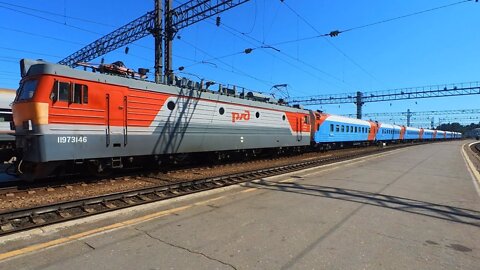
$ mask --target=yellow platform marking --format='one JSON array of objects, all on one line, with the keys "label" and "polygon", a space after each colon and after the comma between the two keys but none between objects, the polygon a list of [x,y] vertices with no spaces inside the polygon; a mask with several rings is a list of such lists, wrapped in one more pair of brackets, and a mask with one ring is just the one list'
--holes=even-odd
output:
[{"label": "yellow platform marking", "polygon": [[[96,234],[137,224],[157,218],[165,216],[189,209],[193,207],[207,204],[227,197],[227,195],[223,195],[217,197],[188,205],[154,213],[140,217],[125,221],[90,230],[69,236],[34,245],[0,254],[0,261],[17,256],[41,250],[70,242]],[[341,166],[335,166],[331,168],[323,168],[322,172],[334,170],[344,166],[345,165],[351,165],[368,160],[385,156],[407,150],[405,149],[400,149],[385,153],[378,154],[371,157],[362,157],[357,160]],[[247,193],[260,189],[258,188],[249,188],[238,192],[236,193]],[[293,182],[299,179],[292,178],[287,179],[278,182]],[[307,174],[304,174],[305,176],[314,174],[319,172],[318,171]],[[334,163],[325,166],[333,165]]]},{"label": "yellow platform marking", "polygon": [[472,142],[474,143],[466,143],[462,145],[461,149],[461,153],[465,161],[467,169],[468,169],[470,173],[475,187],[478,195],[480,196],[480,174],[468,155],[465,151],[465,145],[469,144],[468,145],[469,149],[471,146],[477,142]]}]

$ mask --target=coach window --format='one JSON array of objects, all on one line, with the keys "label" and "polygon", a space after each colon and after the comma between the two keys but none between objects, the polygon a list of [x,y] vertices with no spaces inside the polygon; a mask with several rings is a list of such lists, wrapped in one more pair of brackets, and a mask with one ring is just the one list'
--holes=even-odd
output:
[{"label": "coach window", "polygon": [[304,116],[304,122],[305,124],[309,124],[309,116]]},{"label": "coach window", "polygon": [[334,132],[334,125],[332,124],[330,124],[330,132]]},{"label": "coach window", "polygon": [[340,130],[339,125],[336,125],[336,132],[339,132]]},{"label": "coach window", "polygon": [[343,124],[341,127],[341,132],[345,132],[345,126]]}]

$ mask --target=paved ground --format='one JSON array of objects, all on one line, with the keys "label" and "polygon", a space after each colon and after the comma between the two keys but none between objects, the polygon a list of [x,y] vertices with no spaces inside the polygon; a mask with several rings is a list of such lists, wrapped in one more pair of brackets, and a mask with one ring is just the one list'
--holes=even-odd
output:
[{"label": "paved ground", "polygon": [[[463,142],[445,142],[408,148],[367,159],[264,180],[244,186],[200,196],[127,214],[29,237],[20,241],[8,241],[0,246],[0,258],[19,255],[0,262],[0,269],[458,269],[480,269],[480,198],[460,151]],[[108,230],[105,226],[113,222],[123,222],[110,226],[118,229]],[[81,232],[91,230],[93,226],[103,233]]]}]

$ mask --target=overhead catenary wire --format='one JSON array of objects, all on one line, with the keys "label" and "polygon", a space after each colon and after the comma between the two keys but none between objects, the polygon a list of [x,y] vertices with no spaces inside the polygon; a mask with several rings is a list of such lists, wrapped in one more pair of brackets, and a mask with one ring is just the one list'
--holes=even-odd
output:
[{"label": "overhead catenary wire", "polygon": [[[326,38],[327,34],[321,34],[321,32],[303,16],[300,14],[294,9],[284,1],[281,1],[286,7],[300,19],[305,23],[321,37],[326,40],[328,44],[341,54],[348,60],[356,66],[366,74],[372,78],[377,81],[379,81],[378,79],[357,62],[354,60],[342,50],[332,42]],[[328,34],[328,35],[332,36],[333,35],[337,35],[337,31],[333,31]]]},{"label": "overhead catenary wire", "polygon": [[[272,82],[266,80],[260,79],[245,72],[225,62],[220,59],[218,59],[219,62],[223,64],[233,69],[231,70],[236,70],[237,73],[255,80],[265,85],[270,86],[276,84]],[[179,39],[183,42],[195,48],[205,54],[210,56],[211,57],[215,57],[205,51],[199,48],[193,44],[184,40],[185,39]]]},{"label": "overhead catenary wire", "polygon": [[[292,56],[282,51],[276,51],[286,57],[294,61],[306,66],[327,76],[328,77],[333,79],[350,87],[353,87],[339,78],[325,71],[302,60]],[[253,42],[247,41],[250,43],[255,45],[260,44],[260,48],[262,46],[275,47],[271,45],[263,43],[263,42],[234,28],[225,24],[222,24],[223,27],[227,28],[226,31],[231,33],[236,32],[245,37],[253,41]],[[318,76],[318,75],[299,67],[293,63],[289,62],[282,58],[276,58],[284,62],[285,62],[301,71],[321,80],[328,83],[330,82],[324,80],[326,79]],[[274,57],[273,53],[265,51],[265,53],[272,55]]]},{"label": "overhead catenary wire", "polygon": [[109,27],[116,27],[116,26],[102,22],[95,21],[80,17],[67,16],[66,14],[62,14],[44,10],[42,10],[34,8],[6,2],[0,0],[0,4],[9,6],[28,10],[36,12],[55,16],[65,18],[67,18],[93,24]]},{"label": "overhead catenary wire", "polygon": [[30,16],[38,18],[44,20],[54,23],[66,26],[67,27],[73,28],[87,33],[98,35],[103,35],[103,34],[83,28],[67,24],[66,24],[62,22],[51,19],[41,16],[27,12],[23,11],[13,8],[0,5],[0,9],[1,8],[24,14]]},{"label": "overhead catenary wire", "polygon": [[[34,14],[20,10],[14,8],[2,6],[3,2],[0,1],[0,8],[2,8],[13,11],[19,13],[51,22],[57,24],[74,29],[92,34],[100,36],[104,36],[104,34],[97,32],[93,31],[80,27],[55,20]],[[63,17],[64,15],[56,13],[46,11],[38,9],[29,9],[34,11],[41,12],[57,16],[61,16]],[[131,44],[133,45],[141,48],[150,49],[154,50],[153,49],[139,44],[133,43]],[[102,24],[91,20],[85,20],[88,22]],[[18,30],[18,32],[23,31],[26,35],[27,33],[28,32],[22,30]],[[109,25],[105,25],[113,28],[117,26]],[[39,36],[43,35],[37,34],[35,35]],[[18,6],[19,5],[15,5],[11,4],[14,6]],[[69,17],[72,18],[77,18],[75,17]],[[2,28],[6,29],[5,27]]]},{"label": "overhead catenary wire", "polygon": [[342,33],[369,27],[380,24],[402,19],[413,16],[419,15],[425,13],[434,11],[466,3],[466,2],[470,2],[474,1],[478,2],[478,0],[463,0],[461,1],[455,2],[453,3],[440,6],[424,10],[408,14],[403,15],[388,19],[386,19],[379,21],[367,24],[349,28],[337,32]]},{"label": "overhead catenary wire", "polygon": [[[348,32],[386,23],[397,20],[430,12],[458,5],[463,4],[467,2],[474,2],[472,1],[478,2],[478,0],[463,0],[456,2],[436,7],[411,13],[391,18],[382,20],[375,22],[357,26],[352,27],[341,30],[333,30],[327,33],[318,32],[318,35],[306,37],[283,41],[278,42],[271,44],[274,46],[282,45],[291,43],[295,43],[309,40],[316,39],[323,37],[335,37],[342,33]],[[285,4],[284,0],[280,1]]]},{"label": "overhead catenary wire", "polygon": [[[284,56],[294,61],[313,69],[314,70],[323,74],[332,79],[350,87],[352,86],[339,78],[304,61],[294,57],[271,46],[251,36],[246,33],[236,29],[224,23],[222,23],[220,27],[227,32],[242,39],[247,42],[256,46],[252,49],[265,48],[271,48],[275,50]],[[329,82],[324,79],[326,78],[320,77],[316,74],[306,70],[298,66],[293,63],[281,58],[270,52],[264,50],[264,52],[272,56],[307,74],[329,84],[332,84]],[[205,21],[215,25],[215,23],[211,18],[210,21]],[[238,54],[242,54],[237,52],[238,53],[232,53],[232,56]],[[196,60],[197,64],[201,64],[202,61],[197,61]],[[218,57],[223,58],[229,55]],[[233,32],[235,32],[241,35],[239,36]],[[245,38],[251,39],[247,41]],[[211,61],[210,59],[206,61]],[[257,45],[260,44],[260,46]]]}]

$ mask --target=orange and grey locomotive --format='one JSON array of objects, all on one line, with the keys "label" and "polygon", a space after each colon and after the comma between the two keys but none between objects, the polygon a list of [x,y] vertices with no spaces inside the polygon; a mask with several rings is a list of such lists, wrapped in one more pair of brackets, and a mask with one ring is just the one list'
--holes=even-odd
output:
[{"label": "orange and grey locomotive", "polygon": [[210,91],[200,83],[182,80],[170,85],[158,84],[129,76],[122,76],[78,70],[62,65],[23,59],[21,63],[22,80],[12,107],[17,148],[23,157],[17,167],[20,174],[27,178],[36,178],[51,174],[56,170],[70,166],[84,166],[99,173],[111,168],[121,168],[137,162],[160,161],[165,159],[180,158],[193,153],[207,153],[219,158],[226,155],[247,155],[265,151],[298,151],[310,145],[312,124],[310,123],[311,113],[307,110],[286,106],[256,95],[252,92],[238,94],[235,88],[219,87],[219,91]]}]

